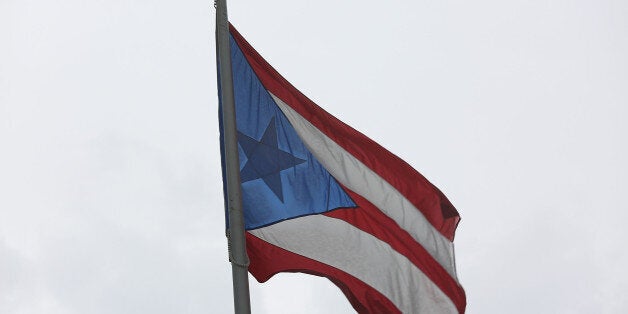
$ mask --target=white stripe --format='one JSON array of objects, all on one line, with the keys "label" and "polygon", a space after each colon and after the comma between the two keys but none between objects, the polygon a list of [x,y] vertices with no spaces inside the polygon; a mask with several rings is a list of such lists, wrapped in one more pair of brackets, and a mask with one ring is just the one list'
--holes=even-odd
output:
[{"label": "white stripe", "polygon": [[267,242],[292,252],[315,260],[339,269],[359,279],[384,295],[403,313],[457,313],[457,309],[453,303],[434,283],[404,256],[398,253],[386,243],[344,221],[322,215],[314,215],[291,219],[263,228],[247,231],[253,235]]},{"label": "white stripe", "polygon": [[394,187],[340,146],[284,102],[271,93],[271,95],[279,107],[286,116],[304,143],[310,151],[330,174],[339,182],[348,188],[364,197],[405,230],[433,256],[457,282],[454,261],[453,244],[431,225],[422,213]]}]

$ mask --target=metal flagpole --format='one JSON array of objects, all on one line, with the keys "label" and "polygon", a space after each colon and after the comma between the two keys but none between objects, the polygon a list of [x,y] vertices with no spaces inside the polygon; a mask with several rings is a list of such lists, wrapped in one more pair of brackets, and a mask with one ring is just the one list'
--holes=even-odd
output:
[{"label": "metal flagpole", "polygon": [[232,265],[233,290],[234,294],[234,309],[236,314],[250,314],[250,305],[248,275],[248,269],[249,261],[246,252],[244,222],[240,186],[240,175],[237,138],[233,81],[231,62],[229,29],[226,0],[215,0],[216,14],[216,40],[220,78],[223,128],[224,142],[225,166],[227,185],[228,226],[227,233],[229,245],[229,259]]}]

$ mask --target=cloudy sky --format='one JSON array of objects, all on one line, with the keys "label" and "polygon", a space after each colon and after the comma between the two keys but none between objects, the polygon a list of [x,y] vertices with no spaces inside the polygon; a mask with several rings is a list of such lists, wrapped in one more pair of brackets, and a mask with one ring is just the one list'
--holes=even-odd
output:
[{"label": "cloudy sky", "polygon": [[[458,275],[468,295],[468,313],[628,313],[627,229],[628,153],[628,2],[621,0],[479,1],[233,1],[229,2],[230,19],[261,54],[290,81],[321,106],[406,160],[448,195],[463,217],[456,239]],[[115,0],[0,0],[0,313],[228,313],[232,311],[231,278],[225,240],[218,137],[213,5],[211,1]],[[323,278],[282,274],[261,285],[251,279],[251,300],[254,313],[353,313],[351,308],[338,289]]]}]

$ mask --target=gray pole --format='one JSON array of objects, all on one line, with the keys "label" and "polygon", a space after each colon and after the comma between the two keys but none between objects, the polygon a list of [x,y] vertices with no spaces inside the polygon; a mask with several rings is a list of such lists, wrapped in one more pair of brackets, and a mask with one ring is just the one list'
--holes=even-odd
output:
[{"label": "gray pole", "polygon": [[221,94],[224,143],[225,163],[227,186],[227,201],[229,225],[227,231],[227,235],[229,243],[229,258],[232,265],[233,290],[234,294],[234,309],[236,314],[250,314],[250,308],[248,274],[248,267],[249,261],[246,252],[245,234],[240,185],[240,175],[237,138],[235,108],[230,48],[229,29],[227,14],[226,0],[216,0],[216,28],[218,61],[221,81]]}]

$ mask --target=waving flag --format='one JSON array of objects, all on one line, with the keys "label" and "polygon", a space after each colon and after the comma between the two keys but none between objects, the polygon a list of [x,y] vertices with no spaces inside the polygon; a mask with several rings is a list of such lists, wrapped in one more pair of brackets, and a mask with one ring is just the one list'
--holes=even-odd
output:
[{"label": "waving flag", "polygon": [[356,310],[361,313],[463,313],[466,305],[465,294],[456,277],[453,246],[454,233],[460,219],[457,211],[443,194],[408,164],[362,134],[337,119],[315,104],[291,85],[264,60],[235,29],[231,27],[231,53],[238,137],[242,199],[246,232],[247,252],[250,258],[249,272],[262,283],[278,272],[302,272],[328,278],[341,289]]}]

